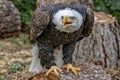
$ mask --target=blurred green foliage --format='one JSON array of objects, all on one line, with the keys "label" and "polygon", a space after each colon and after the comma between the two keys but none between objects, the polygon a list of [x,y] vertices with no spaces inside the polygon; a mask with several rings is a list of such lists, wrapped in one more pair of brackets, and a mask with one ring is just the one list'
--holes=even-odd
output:
[{"label": "blurred green foliage", "polygon": [[35,0],[11,0],[13,1],[15,5],[18,9],[19,10],[22,21],[23,26],[25,26],[25,27],[29,25],[30,20],[32,13],[33,15],[34,10],[36,7],[35,2],[37,1]]},{"label": "blurred green foliage", "polygon": [[0,78],[0,80],[11,80],[7,77],[3,78]]},{"label": "blurred green foliage", "polygon": [[95,8],[96,11],[100,11],[104,12],[108,14],[111,14],[117,18],[120,25],[120,0],[94,0],[94,4]]},{"label": "blurred green foliage", "polygon": [[[23,26],[21,27],[24,27],[25,25],[25,27],[29,25],[30,20],[31,16],[33,13],[36,7],[36,3],[35,5],[36,0],[12,0],[17,8],[19,9],[22,21]],[[95,10],[97,11],[101,11],[106,13],[111,14],[116,17],[117,17],[117,18],[119,21],[120,24],[120,0],[94,0]]]}]

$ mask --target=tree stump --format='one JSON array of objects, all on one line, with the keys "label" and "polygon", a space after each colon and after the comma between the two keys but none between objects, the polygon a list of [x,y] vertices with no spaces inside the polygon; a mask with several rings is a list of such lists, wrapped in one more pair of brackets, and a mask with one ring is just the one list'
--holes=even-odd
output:
[{"label": "tree stump", "polygon": [[11,1],[7,0],[0,0],[0,38],[5,38],[13,36],[18,36],[21,29],[21,22],[19,13],[17,9]]},{"label": "tree stump", "polygon": [[[74,51],[73,58],[73,64],[80,67],[82,71],[78,72],[78,76],[76,77],[71,74],[71,72],[66,72],[66,70],[63,70],[64,73],[60,75],[62,76],[60,77],[59,77],[52,73],[45,79],[48,80],[112,80],[110,74],[109,76],[103,68],[111,68],[120,67],[120,39],[118,31],[118,24],[115,18],[110,15],[107,15],[101,12],[94,12],[95,16],[95,20],[92,33],[91,34],[91,35],[85,38],[78,42],[77,43]],[[44,76],[45,72],[44,73],[40,73],[35,75],[31,78],[28,80],[44,80]],[[79,0],[81,4],[86,4],[88,5],[90,3],[92,6],[89,7],[94,8],[93,3],[93,1],[94,0],[85,1],[87,0]],[[58,0],[54,1],[55,0],[47,0],[45,3],[44,1],[40,4],[44,4],[44,6],[48,6],[47,5],[52,3],[54,4],[58,2]],[[68,0],[59,0],[64,3],[66,2],[63,2]],[[102,68],[101,66],[97,66],[100,65],[102,65]],[[93,64],[90,63],[93,62]],[[91,1],[92,1],[92,2],[88,2]],[[114,78],[117,79],[119,78]],[[95,65],[96,63],[97,65]],[[53,1],[55,2],[52,2]]]},{"label": "tree stump", "polygon": [[83,64],[85,62],[95,62],[93,63],[101,65],[105,68],[110,68],[119,67],[120,65],[120,39],[118,31],[118,24],[114,16],[113,18],[111,15],[107,15],[101,12],[96,12],[94,13],[95,17],[95,21],[92,33],[90,36],[85,38],[76,44],[76,47],[74,53],[73,60],[74,64],[78,64],[79,63]]},{"label": "tree stump", "polygon": [[[110,75],[108,75],[104,69],[100,66],[94,65],[97,64],[101,65],[105,68],[110,68],[119,67],[120,65],[120,38],[118,32],[118,25],[116,19],[110,15],[107,15],[101,12],[94,12],[95,16],[95,21],[92,33],[90,36],[83,39],[79,42],[76,45],[73,56],[73,64],[79,66],[81,69],[81,71],[79,72],[77,77],[73,76],[70,71],[68,74],[65,69],[64,71],[63,69],[64,74],[62,74],[62,78],[58,77],[54,74],[51,73],[46,79],[47,80],[91,80],[112,80]],[[46,73],[41,73],[33,76],[30,80],[44,80],[44,74]],[[119,74],[115,74],[118,75],[119,77]],[[90,63],[93,62],[93,64]],[[112,75],[113,79],[114,77]],[[115,79],[119,79],[117,78],[115,78]]]}]

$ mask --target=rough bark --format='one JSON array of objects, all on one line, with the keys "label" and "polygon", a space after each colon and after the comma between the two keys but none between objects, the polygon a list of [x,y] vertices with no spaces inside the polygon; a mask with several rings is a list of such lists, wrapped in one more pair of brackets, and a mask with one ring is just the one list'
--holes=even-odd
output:
[{"label": "rough bark", "polygon": [[107,15],[101,12],[97,12],[93,13],[95,14],[95,21],[92,33],[89,37],[84,38],[84,39],[77,43],[76,48],[74,52],[73,61],[76,64],[81,63],[81,64],[85,62],[95,62],[93,63],[101,65],[106,68],[110,68],[119,67],[120,65],[120,39],[118,31],[118,25],[116,20],[115,17],[110,16],[112,15]]},{"label": "rough bark", "polygon": [[94,8],[94,1],[92,0],[79,0],[81,4],[87,5],[87,6],[92,8],[93,10]]},{"label": "rough bark", "polygon": [[46,77],[44,76],[46,72],[37,74],[35,75],[31,78],[28,80],[112,80],[110,75],[107,74],[102,68],[103,67],[97,66],[95,65],[91,63],[92,64],[88,64],[87,63],[80,65],[81,64],[77,64],[81,69],[81,71],[77,73],[79,74],[76,76],[75,76],[70,72],[65,72],[67,71],[63,69],[62,71],[65,73],[61,74],[60,75],[59,77],[54,74],[55,73],[49,73],[51,74]]},{"label": "rough bark", "polygon": [[94,6],[93,3],[94,5],[93,0],[37,0],[36,3],[37,7],[47,6],[50,5],[63,3],[61,4],[76,4],[80,3],[88,6],[92,8],[93,10]]},{"label": "rough bark", "polygon": [[21,22],[19,13],[17,9],[11,1],[5,0],[0,0],[0,38],[7,38],[8,37],[15,36],[19,35],[19,33],[21,29]]}]

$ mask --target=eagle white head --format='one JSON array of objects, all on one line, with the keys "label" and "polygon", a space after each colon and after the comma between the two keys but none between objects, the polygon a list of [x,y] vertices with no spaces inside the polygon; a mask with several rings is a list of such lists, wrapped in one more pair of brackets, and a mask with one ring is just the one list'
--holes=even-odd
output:
[{"label": "eagle white head", "polygon": [[68,33],[76,31],[80,28],[83,23],[83,18],[81,14],[77,11],[73,9],[69,8],[64,8],[66,9],[62,9],[55,13],[53,17],[53,21],[52,19],[53,23],[57,26],[55,28],[60,31],[63,32],[68,32]]}]

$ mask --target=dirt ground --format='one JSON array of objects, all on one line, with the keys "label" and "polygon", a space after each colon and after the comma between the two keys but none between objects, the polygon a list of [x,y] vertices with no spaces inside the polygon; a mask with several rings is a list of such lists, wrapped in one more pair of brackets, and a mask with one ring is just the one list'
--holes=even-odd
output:
[{"label": "dirt ground", "polygon": [[[28,78],[29,78],[33,75],[35,74],[29,72],[29,70],[28,72],[31,61],[32,57],[31,53],[31,49],[32,49],[30,44],[29,41],[29,36],[25,34],[21,34],[19,38],[15,38],[1,39],[0,42],[0,80],[28,80]],[[118,69],[108,69],[107,71],[110,75],[111,73],[113,78],[115,78],[112,80],[120,80],[120,68],[116,68]]]},{"label": "dirt ground", "polygon": [[29,43],[28,35],[22,34],[21,34],[19,38],[12,38],[4,39],[0,40],[0,80],[27,80],[31,75],[32,74],[28,72],[30,63],[31,63],[31,57],[32,59],[31,52],[31,45]]}]

